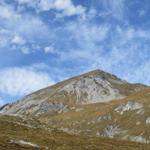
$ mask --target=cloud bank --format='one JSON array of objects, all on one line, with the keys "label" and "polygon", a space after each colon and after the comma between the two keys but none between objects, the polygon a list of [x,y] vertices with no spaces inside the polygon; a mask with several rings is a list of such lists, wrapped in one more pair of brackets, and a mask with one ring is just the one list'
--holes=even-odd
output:
[{"label": "cloud bank", "polygon": [[50,85],[54,83],[50,78],[48,74],[40,72],[35,71],[30,68],[19,68],[15,67],[17,68],[10,68],[3,70],[0,71],[0,77],[1,75],[0,82],[0,92],[4,94],[6,94],[12,96],[20,96],[28,94],[41,88],[43,88]]}]

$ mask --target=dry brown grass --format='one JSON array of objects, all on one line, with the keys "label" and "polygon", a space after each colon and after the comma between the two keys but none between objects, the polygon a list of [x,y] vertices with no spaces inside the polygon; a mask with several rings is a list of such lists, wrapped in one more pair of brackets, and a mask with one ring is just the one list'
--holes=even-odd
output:
[{"label": "dry brown grass", "polygon": [[[139,92],[132,94],[124,99],[110,102],[108,103],[101,103],[78,106],[77,105],[76,109],[81,109],[81,111],[77,112],[74,110],[70,111],[66,113],[60,114],[53,116],[48,115],[47,113],[44,117],[44,115],[40,118],[39,118],[41,121],[46,123],[57,128],[69,129],[67,130],[70,131],[74,132],[74,134],[77,134],[89,136],[96,136],[97,131],[98,132],[102,135],[104,128],[108,125],[112,125],[119,126],[119,127],[127,132],[121,135],[116,135],[115,138],[119,139],[125,137],[127,136],[125,135],[134,136],[138,136],[142,134],[143,138],[149,139],[150,131],[150,125],[146,124],[146,120],[150,115],[150,88],[145,88],[145,89]],[[129,101],[138,102],[142,104],[143,104],[144,114],[141,115],[136,113],[139,110],[129,111],[126,112],[122,115],[121,115],[113,110],[122,104],[126,104]],[[106,114],[111,114],[111,120],[104,120],[100,122],[96,120],[101,116],[108,115]],[[140,121],[140,124],[135,124]],[[91,122],[94,121],[94,123]]]},{"label": "dry brown grass", "polygon": [[28,123],[23,122],[24,126],[19,124],[22,123],[22,119],[17,117],[0,116],[0,150],[35,150],[38,148],[34,148],[20,145],[16,144],[12,144],[11,145],[10,140],[23,140],[31,142],[40,146],[40,150],[44,150],[46,146],[50,150],[148,150],[150,149],[150,145],[148,145],[136,143],[124,141],[110,140],[111,139],[100,138],[90,137],[92,138],[87,137],[71,135],[61,132],[55,129],[49,128],[49,130],[48,131],[44,124],[44,126],[40,125],[39,127],[35,128],[28,127],[25,125],[30,125],[35,127],[36,121],[35,121]]}]

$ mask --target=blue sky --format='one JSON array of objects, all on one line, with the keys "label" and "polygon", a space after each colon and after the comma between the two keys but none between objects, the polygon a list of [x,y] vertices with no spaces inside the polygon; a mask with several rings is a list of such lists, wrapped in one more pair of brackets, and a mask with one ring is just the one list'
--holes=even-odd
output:
[{"label": "blue sky", "polygon": [[55,83],[75,75],[95,69],[100,69],[115,74],[120,77],[131,82],[138,82],[150,85],[150,19],[149,21],[150,4],[150,0],[81,0],[10,0],[1,0],[0,3],[0,105],[10,102],[22,97],[27,94],[36,90]]}]

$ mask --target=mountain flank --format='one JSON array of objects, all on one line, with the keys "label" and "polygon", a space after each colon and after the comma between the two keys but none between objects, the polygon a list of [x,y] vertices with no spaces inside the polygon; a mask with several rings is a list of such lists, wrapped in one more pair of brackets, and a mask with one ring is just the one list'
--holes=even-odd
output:
[{"label": "mountain flank", "polygon": [[132,84],[113,75],[100,70],[95,70],[58,83],[30,94],[26,96],[22,99],[10,104],[7,104],[0,108],[0,147],[1,149],[7,146],[9,150],[11,146],[22,149],[39,149],[62,150],[78,149],[85,150],[108,150],[112,149],[117,150],[124,150],[128,149],[135,150],[149,150],[150,138],[150,87],[140,84]]}]

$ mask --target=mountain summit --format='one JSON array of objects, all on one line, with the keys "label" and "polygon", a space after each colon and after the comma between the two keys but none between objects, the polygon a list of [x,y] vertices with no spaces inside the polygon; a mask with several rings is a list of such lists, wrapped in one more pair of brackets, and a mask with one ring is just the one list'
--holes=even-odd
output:
[{"label": "mountain summit", "polygon": [[89,72],[58,83],[54,85],[38,91],[31,94],[23,98],[23,99],[11,104],[9,104],[3,107],[0,112],[8,114],[34,115],[37,116],[47,113],[50,113],[59,112],[59,113],[68,111],[72,107],[76,105],[90,104],[100,102],[108,102],[115,99],[115,100],[124,98],[125,97],[132,93],[140,90],[145,87],[146,86],[144,86],[140,84],[132,84],[120,79],[116,76],[105,72],[100,70],[96,70]]}]

